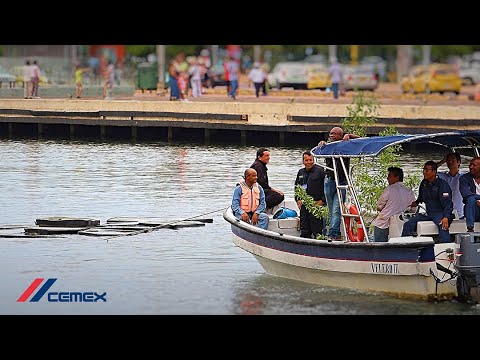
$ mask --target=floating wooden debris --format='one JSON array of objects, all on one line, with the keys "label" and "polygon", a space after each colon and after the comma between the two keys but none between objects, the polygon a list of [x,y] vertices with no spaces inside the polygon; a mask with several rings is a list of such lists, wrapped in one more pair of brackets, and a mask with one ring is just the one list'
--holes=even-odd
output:
[{"label": "floating wooden debris", "polygon": [[13,225],[0,225],[0,230],[17,229],[22,229],[28,226],[29,225],[15,225],[11,224]]},{"label": "floating wooden debris", "polygon": [[68,228],[66,227],[77,228],[87,228],[96,226],[100,225],[100,220],[96,219],[86,218],[59,217],[48,217],[46,218],[40,218],[36,219],[35,223],[39,226],[52,227],[61,227]]},{"label": "floating wooden debris", "polygon": [[106,224],[100,226],[100,220],[88,218],[79,218],[58,216],[58,217],[37,218],[35,222],[37,226],[19,225],[0,225],[0,237],[20,238],[45,237],[50,237],[61,234],[74,234],[94,236],[126,236],[139,234],[161,229],[174,229],[205,226],[206,223],[212,223],[213,219],[200,217],[181,220],[163,220],[156,217],[141,218],[139,217],[117,217],[108,219]]},{"label": "floating wooden debris", "polygon": [[97,236],[121,236],[136,235],[142,233],[151,231],[149,230],[151,229],[141,230],[124,230],[120,229],[100,228],[88,228],[90,229],[83,230],[79,232],[80,235]]},{"label": "floating wooden debris", "polygon": [[4,229],[0,230],[0,238],[49,238],[54,237],[56,236],[48,235],[29,234],[25,234],[23,226],[22,228],[16,228]]},{"label": "floating wooden debris", "polygon": [[26,234],[51,235],[56,234],[76,234],[83,230],[89,229],[86,227],[75,228],[73,227],[53,227],[39,226],[37,227],[28,227],[24,228],[25,235]]}]

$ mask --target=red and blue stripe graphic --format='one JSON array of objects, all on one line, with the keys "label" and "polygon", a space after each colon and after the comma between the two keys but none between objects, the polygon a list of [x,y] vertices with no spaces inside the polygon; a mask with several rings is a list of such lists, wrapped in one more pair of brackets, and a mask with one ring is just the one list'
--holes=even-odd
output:
[{"label": "red and blue stripe graphic", "polygon": [[[36,278],[25,291],[17,300],[17,302],[26,302],[31,295],[32,295],[45,279],[43,278]],[[40,288],[36,293],[31,299],[30,302],[38,302],[43,296],[50,288],[57,279],[55,278],[49,278]]]}]

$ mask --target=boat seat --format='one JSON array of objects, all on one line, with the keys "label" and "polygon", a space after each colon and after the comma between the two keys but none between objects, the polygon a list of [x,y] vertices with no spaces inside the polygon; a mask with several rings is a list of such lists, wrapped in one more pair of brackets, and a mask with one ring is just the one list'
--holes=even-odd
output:
[{"label": "boat seat", "polygon": [[[401,237],[404,221],[400,218],[400,214],[396,214],[390,218],[389,227],[389,238]],[[417,224],[417,230],[418,236],[427,235],[438,235],[438,228],[433,221],[419,221]],[[450,227],[450,233],[452,234],[463,233],[467,231],[466,226],[465,219],[459,219],[458,214],[454,209],[453,213],[455,216]],[[475,223],[475,231],[480,231],[480,223]]]},{"label": "boat seat", "polygon": [[[418,235],[438,235],[438,226],[432,221],[421,221],[417,223],[417,231]],[[466,219],[454,219],[451,225],[449,230],[450,234],[464,233],[467,232],[466,223]],[[476,222],[474,225],[474,232],[480,231],[480,223]]]},{"label": "boat seat", "polygon": [[268,228],[268,230],[280,233],[299,236],[300,217],[294,217],[296,218],[278,219],[274,219],[270,218]]}]

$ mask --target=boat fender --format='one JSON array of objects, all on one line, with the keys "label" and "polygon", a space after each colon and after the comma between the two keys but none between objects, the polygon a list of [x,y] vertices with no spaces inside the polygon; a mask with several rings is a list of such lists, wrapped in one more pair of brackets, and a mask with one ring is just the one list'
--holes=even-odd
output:
[{"label": "boat fender", "polygon": [[[350,217],[345,217],[345,226],[347,230],[348,238],[349,238],[351,242],[363,242],[365,235],[363,227],[360,218],[355,218],[354,221],[356,222],[357,226],[357,231],[356,235],[353,231],[353,229],[350,225]],[[349,209],[349,213],[353,215],[359,215],[358,209],[357,208],[354,204],[350,204]]]},{"label": "boat fender", "polygon": [[284,207],[281,207],[274,213],[273,218],[274,219],[280,219],[293,218],[298,216],[297,212],[295,210]]}]

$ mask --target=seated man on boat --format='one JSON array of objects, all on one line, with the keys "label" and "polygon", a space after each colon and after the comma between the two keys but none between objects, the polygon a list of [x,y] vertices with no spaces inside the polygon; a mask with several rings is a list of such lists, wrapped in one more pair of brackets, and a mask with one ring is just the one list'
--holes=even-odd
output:
[{"label": "seated man on boat", "polygon": [[265,212],[266,208],[265,195],[263,188],[257,183],[257,173],[255,169],[249,168],[244,172],[244,181],[241,181],[236,187],[233,194],[232,205],[232,209],[235,216],[237,218],[266,230],[268,227],[269,220],[268,216]]},{"label": "seated man on boat", "polygon": [[474,224],[476,221],[480,221],[480,157],[475,157],[470,161],[469,168],[469,172],[461,176],[459,180],[459,187],[465,205],[464,210],[467,228],[467,232],[474,232]]},{"label": "seated man on boat", "polygon": [[263,189],[265,193],[266,201],[266,208],[272,208],[277,205],[284,201],[284,193],[281,191],[270,187],[267,173],[268,169],[266,165],[270,162],[270,152],[267,148],[261,147],[263,148],[258,149],[256,155],[256,159],[249,168],[255,169],[258,177],[258,183]]},{"label": "seated man on boat", "polygon": [[[329,227],[328,238],[337,240],[341,238],[341,232],[340,228],[341,220],[340,202],[338,198],[337,187],[333,170],[327,169],[324,185],[324,191],[328,208],[328,219]],[[359,138],[359,135],[349,134],[345,134],[342,128],[338,127],[334,127],[330,130],[328,142],[332,142],[342,140],[346,141],[350,139]],[[339,158],[335,159],[337,171],[338,185],[347,185],[347,179]],[[327,158],[324,163],[328,168],[333,169],[333,158]],[[345,157],[344,162],[348,174],[349,171],[350,159]],[[346,197],[346,193],[345,189],[341,189],[341,195],[344,203]],[[324,141],[320,141],[317,146],[322,146],[327,143]]]},{"label": "seated man on boat", "polygon": [[[294,184],[295,186],[300,185],[313,200],[317,205],[324,206],[326,203],[324,192],[324,183],[325,173],[323,168],[315,163],[313,154],[309,150],[302,153],[304,167],[299,170]],[[300,210],[300,225],[301,237],[308,238],[317,238],[318,235],[322,235],[323,233],[324,220],[315,216],[314,214],[310,213],[300,199],[295,198],[297,205]]]},{"label": "seated man on boat", "polygon": [[446,181],[437,177],[437,163],[433,161],[427,161],[423,168],[424,178],[420,184],[419,189],[419,194],[416,201],[412,202],[411,207],[416,207],[421,203],[425,203],[426,207],[426,214],[418,213],[404,224],[402,234],[402,236],[415,236],[417,233],[417,223],[420,221],[426,221],[431,220],[438,226],[439,234],[439,242],[444,243],[451,242],[449,231],[449,227],[453,220],[453,212],[452,192],[450,187]]},{"label": "seated man on boat", "polygon": [[461,155],[457,152],[451,152],[446,154],[441,161],[437,163],[437,167],[441,166],[442,164],[446,163],[449,171],[437,173],[438,177],[444,180],[449,184],[452,191],[452,199],[454,206],[454,210],[457,212],[459,220],[464,218],[464,207],[463,198],[460,192],[459,187],[459,180],[460,176],[464,174],[459,168],[461,163]]},{"label": "seated man on boat", "polygon": [[415,201],[415,196],[414,192],[403,184],[403,170],[398,167],[389,167],[387,179],[389,185],[383,191],[377,202],[377,209],[379,212],[372,222],[374,227],[373,238],[373,242],[387,242],[389,238],[389,222],[391,216],[402,213],[407,208]]}]

